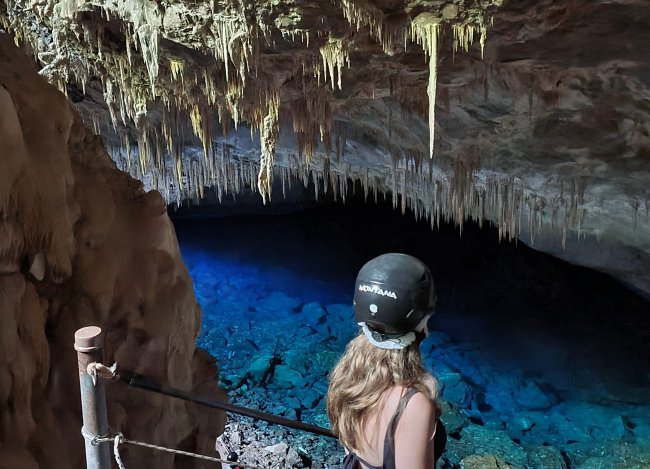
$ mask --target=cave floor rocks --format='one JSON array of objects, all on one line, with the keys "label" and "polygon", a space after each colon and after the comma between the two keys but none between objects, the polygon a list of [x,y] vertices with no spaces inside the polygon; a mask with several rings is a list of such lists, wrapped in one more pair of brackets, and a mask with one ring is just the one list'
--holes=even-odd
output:
[{"label": "cave floor rocks", "polygon": [[[650,468],[650,381],[647,339],[647,301],[617,285],[614,281],[573,267],[524,248],[480,240],[479,230],[465,232],[461,241],[453,230],[432,232],[411,222],[385,220],[380,226],[372,222],[377,213],[361,218],[336,210],[304,216],[175,221],[183,255],[190,271],[203,312],[203,325],[197,344],[215,357],[220,368],[220,382],[232,403],[327,427],[325,404],[327,375],[356,331],[351,306],[352,287],[358,266],[381,251],[402,251],[417,255],[431,264],[439,292],[439,307],[429,326],[433,331],[422,346],[425,364],[439,379],[448,444],[439,468],[489,469],[494,468]],[[238,454],[242,462],[273,468],[339,468],[344,453],[337,441],[229,414],[226,430],[219,443]],[[414,251],[411,247],[425,236],[434,236],[437,251]],[[480,276],[480,266],[488,266],[492,276]],[[394,235],[409,232],[398,244]],[[617,302],[619,309],[606,302]]]}]

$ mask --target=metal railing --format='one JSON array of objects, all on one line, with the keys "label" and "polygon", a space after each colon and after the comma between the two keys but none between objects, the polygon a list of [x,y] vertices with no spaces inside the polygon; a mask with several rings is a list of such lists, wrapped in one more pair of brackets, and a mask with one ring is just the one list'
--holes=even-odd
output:
[{"label": "metal railing", "polygon": [[[75,334],[74,348],[77,352],[83,421],[82,434],[92,435],[100,438],[108,436],[108,425],[105,390],[103,380],[97,380],[89,370],[92,364],[102,362],[101,328],[94,326],[78,329]],[[86,437],[85,446],[87,469],[110,469],[110,447],[105,444],[94,444]]]},{"label": "metal railing", "polygon": [[235,467],[250,468],[255,467],[237,461],[217,458],[173,449],[128,439],[121,434],[110,435],[107,416],[105,380],[115,380],[133,387],[213,408],[292,428],[322,436],[337,438],[329,429],[303,422],[287,419],[279,416],[189,393],[158,383],[147,377],[125,370],[118,370],[116,364],[109,368],[102,363],[102,330],[94,325],[76,330],[74,347],[77,352],[82,409],[83,426],[81,432],[85,440],[87,469],[111,469],[110,443],[113,443],[114,457],[120,469],[124,468],[119,452],[119,445],[124,444],[132,444],[225,464]]}]

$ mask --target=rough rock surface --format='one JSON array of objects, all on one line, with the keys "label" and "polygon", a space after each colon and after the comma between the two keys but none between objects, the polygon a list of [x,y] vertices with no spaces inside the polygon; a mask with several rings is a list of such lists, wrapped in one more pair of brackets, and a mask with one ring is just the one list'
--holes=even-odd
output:
[{"label": "rough rock surface", "polygon": [[[73,1],[60,2],[19,0],[0,7],[0,21],[23,42],[28,43],[43,66],[41,73],[67,90],[90,121],[110,140],[116,161],[154,187],[159,187],[168,201],[203,197],[205,185],[220,194],[256,188],[269,196],[272,163],[284,185],[293,178],[345,197],[348,179],[360,181],[367,193],[392,192],[395,205],[412,209],[417,215],[462,221],[470,217],[498,224],[504,237],[516,236],[535,247],[576,263],[604,270],[645,292],[650,292],[650,195],[648,191],[650,135],[650,70],[645,53],[650,36],[650,5],[644,0],[540,0],[509,1],[345,0],[332,2],[248,1],[187,2]],[[432,117],[436,114],[434,160],[428,160],[433,132]],[[249,136],[262,128],[261,143]]]},{"label": "rough rock surface", "polygon": [[[186,267],[181,260],[176,237],[159,192],[144,192],[141,183],[115,168],[101,140],[85,127],[78,113],[64,95],[37,75],[33,62],[15,47],[10,37],[0,33],[0,467],[4,469],[67,468],[85,467],[81,426],[76,354],[72,347],[74,330],[85,325],[100,325],[105,331],[104,359],[184,390],[194,389],[217,396],[215,369],[208,356],[195,350],[194,341],[200,326],[200,312]],[[185,449],[207,451],[213,449],[212,441],[225,424],[222,414],[201,412],[194,407],[115,384],[108,387],[109,425],[129,437]],[[145,468],[202,467],[166,454],[130,449],[123,452],[128,466]]]}]

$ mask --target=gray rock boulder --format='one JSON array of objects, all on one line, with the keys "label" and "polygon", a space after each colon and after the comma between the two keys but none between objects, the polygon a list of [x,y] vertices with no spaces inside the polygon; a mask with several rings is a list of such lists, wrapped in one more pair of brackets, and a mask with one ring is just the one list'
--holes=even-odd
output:
[{"label": "gray rock boulder", "polygon": [[274,382],[278,387],[286,389],[297,387],[301,387],[305,385],[305,380],[300,372],[290,368],[285,365],[279,365],[275,367]]},{"label": "gray rock boulder", "polygon": [[258,302],[256,306],[259,312],[264,312],[277,314],[278,313],[284,313],[288,314],[296,312],[301,307],[301,302],[299,299],[291,297],[281,292],[276,291],[267,297]]},{"label": "gray rock boulder", "polygon": [[533,381],[529,381],[516,392],[514,396],[516,401],[524,408],[532,410],[541,410],[546,409],[552,406],[553,402],[552,398],[546,393]]},{"label": "gray rock boulder", "polygon": [[498,457],[491,455],[472,455],[465,458],[461,461],[461,469],[513,469],[516,467],[507,463]]}]

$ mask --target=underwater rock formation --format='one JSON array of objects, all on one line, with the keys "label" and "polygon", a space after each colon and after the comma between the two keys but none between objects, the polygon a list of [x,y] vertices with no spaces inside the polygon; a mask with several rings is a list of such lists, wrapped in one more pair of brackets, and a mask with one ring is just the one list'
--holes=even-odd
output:
[{"label": "underwater rock formation", "polygon": [[108,140],[118,165],[162,192],[166,201],[201,200],[209,188],[222,195],[259,190],[268,201],[274,174],[283,184],[312,184],[317,197],[325,191],[345,200],[350,180],[359,182],[369,198],[388,193],[395,206],[430,220],[433,226],[442,219],[461,223],[467,219],[497,224],[503,238],[516,238],[572,262],[603,270],[646,293],[650,292],[650,195],[648,191],[650,134],[650,78],[645,51],[650,32],[650,6],[644,0],[481,0],[425,1],[345,0],[313,2],[222,0],[212,2],[50,1],[11,0],[0,6],[0,25],[32,51],[42,65],[41,73],[71,96],[89,123]]},{"label": "underwater rock formation", "polygon": [[[195,350],[194,341],[200,326],[201,313],[162,197],[155,191],[145,192],[141,183],[117,169],[107,153],[102,139],[85,127],[77,111],[61,92],[38,76],[32,60],[15,47],[9,35],[0,33],[0,468],[79,467],[84,463],[76,355],[72,347],[74,330],[87,325],[99,325],[105,330],[104,359],[178,388],[220,395],[216,387],[216,369],[206,355]],[[222,414],[200,412],[194,407],[116,385],[108,385],[109,424],[114,431],[123,431],[127,437],[188,449],[207,451],[213,448],[210,439],[221,432],[224,422]],[[128,460],[136,467],[172,468],[174,456],[129,449]]]}]

